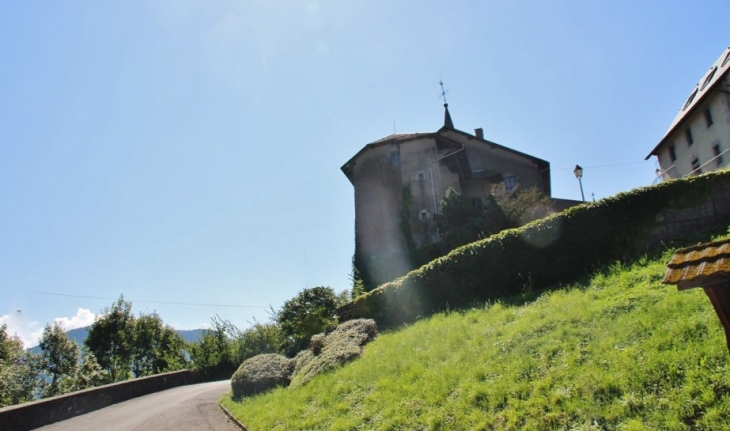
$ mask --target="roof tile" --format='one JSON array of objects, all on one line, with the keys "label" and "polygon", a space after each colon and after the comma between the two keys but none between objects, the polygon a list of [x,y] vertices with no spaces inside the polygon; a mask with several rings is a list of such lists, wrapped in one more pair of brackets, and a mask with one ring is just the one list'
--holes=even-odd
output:
[{"label": "roof tile", "polygon": [[692,287],[705,287],[709,285],[730,280],[730,239],[727,239],[678,249],[668,264],[668,268],[662,281],[666,284],[676,284],[680,290]]}]

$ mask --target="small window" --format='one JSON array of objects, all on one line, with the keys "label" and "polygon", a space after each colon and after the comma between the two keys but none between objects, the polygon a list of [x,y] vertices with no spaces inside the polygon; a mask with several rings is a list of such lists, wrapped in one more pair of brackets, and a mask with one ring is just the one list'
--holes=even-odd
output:
[{"label": "small window", "polygon": [[400,166],[401,162],[400,155],[400,153],[396,151],[397,152],[391,152],[390,155],[390,161],[392,166]]},{"label": "small window", "polygon": [[707,127],[709,127],[714,123],[710,109],[709,110],[709,107],[704,110],[704,115],[706,122]]},{"label": "small window", "polygon": [[690,146],[694,143],[694,142],[692,133],[690,128],[688,127],[685,131],[685,136],[689,147]]},{"label": "small window", "polygon": [[714,76],[717,69],[718,68],[714,67],[712,69],[705,80],[702,85],[701,90],[704,90],[711,81]]},{"label": "small window", "polygon": [[723,162],[723,157],[721,154],[722,152],[719,143],[715,143],[712,147],[715,158],[716,164],[719,168]]},{"label": "small window", "polygon": [[672,143],[669,147],[669,154],[671,162],[675,162],[676,160],[676,152],[675,145]]},{"label": "small window", "polygon": [[722,63],[721,67],[724,67],[730,60],[730,51],[725,57]]},{"label": "small window", "polygon": [[702,173],[700,167],[700,163],[698,158],[694,158],[691,163],[692,169],[692,174],[697,175]]},{"label": "small window", "polygon": [[512,191],[517,187],[518,179],[517,175],[506,175],[502,178],[504,178],[505,189],[508,193]]},{"label": "small window", "polygon": [[429,216],[429,215],[428,211],[424,209],[424,210],[421,211],[419,215],[419,219],[422,221],[424,221],[428,220]]},{"label": "small window", "polygon": [[417,177],[418,179],[418,181],[424,181],[425,179],[425,177],[424,173],[418,173]]},{"label": "small window", "polygon": [[683,108],[682,109],[684,110],[688,108],[691,104],[695,97],[698,91],[699,90],[695,89],[688,98]]}]

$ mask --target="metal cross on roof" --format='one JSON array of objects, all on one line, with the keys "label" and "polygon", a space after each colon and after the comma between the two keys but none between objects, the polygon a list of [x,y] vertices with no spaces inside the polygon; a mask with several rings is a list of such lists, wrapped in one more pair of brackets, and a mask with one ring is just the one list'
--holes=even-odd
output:
[{"label": "metal cross on roof", "polygon": [[448,90],[444,90],[444,86],[442,80],[441,81],[440,79],[439,84],[441,87],[441,92],[440,97],[443,98],[445,104],[447,103],[446,98],[446,93],[448,93]]}]

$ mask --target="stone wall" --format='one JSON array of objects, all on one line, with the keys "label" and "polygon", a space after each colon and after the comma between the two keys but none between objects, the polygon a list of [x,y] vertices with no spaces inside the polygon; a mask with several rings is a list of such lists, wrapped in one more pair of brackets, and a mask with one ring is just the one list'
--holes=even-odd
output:
[{"label": "stone wall", "polygon": [[198,383],[198,379],[189,369],[134,379],[93,388],[36,401],[7,407],[0,409],[0,431],[23,431],[37,428],[96,410],[137,397],[192,383]]},{"label": "stone wall", "polygon": [[679,238],[690,237],[702,232],[714,230],[719,226],[726,226],[730,220],[730,181],[716,181],[709,196],[691,205],[681,208],[662,211],[657,220],[657,225],[650,242],[650,248],[660,243]]}]

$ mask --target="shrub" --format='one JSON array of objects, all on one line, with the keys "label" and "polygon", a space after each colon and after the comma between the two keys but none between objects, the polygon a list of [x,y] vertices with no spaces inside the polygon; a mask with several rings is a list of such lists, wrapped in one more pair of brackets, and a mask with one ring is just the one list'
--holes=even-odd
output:
[{"label": "shrub", "polygon": [[333,369],[360,356],[364,345],[376,337],[377,333],[377,327],[375,321],[371,319],[357,319],[343,323],[328,335],[319,334],[312,337],[312,349],[300,352],[295,359],[295,367],[291,383],[292,387],[304,385],[317,375]]},{"label": "shrub", "polygon": [[267,391],[278,386],[288,386],[294,365],[294,361],[281,355],[275,354],[264,354],[256,356],[245,361],[232,376],[231,381],[232,392],[234,399],[240,399],[244,397]]}]

